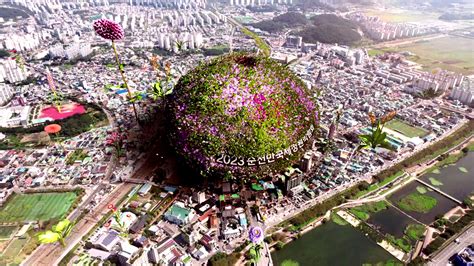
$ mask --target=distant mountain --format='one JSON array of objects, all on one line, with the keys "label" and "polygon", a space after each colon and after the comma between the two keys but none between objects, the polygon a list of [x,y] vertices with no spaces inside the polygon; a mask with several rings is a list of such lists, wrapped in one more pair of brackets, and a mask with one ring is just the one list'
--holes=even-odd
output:
[{"label": "distant mountain", "polygon": [[301,13],[294,12],[288,12],[269,20],[251,24],[254,27],[270,33],[277,33],[289,29],[299,28],[300,30],[295,33],[303,38],[303,41],[313,43],[317,42],[330,43],[337,43],[346,45],[350,45],[362,39],[361,36],[357,31],[358,25],[351,21],[332,14],[326,14],[318,15],[308,19]]},{"label": "distant mountain", "polygon": [[350,45],[356,42],[361,40],[361,35],[357,31],[358,25],[351,21],[332,14],[323,14],[311,18],[312,24],[296,34],[303,37],[303,41],[313,43],[317,42],[330,43],[337,43],[346,45]]},{"label": "distant mountain", "polygon": [[270,33],[276,33],[282,31],[286,29],[305,25],[309,23],[309,21],[302,13],[294,12],[288,12],[271,19],[273,20],[262,21],[257,23],[251,24],[254,27]]}]

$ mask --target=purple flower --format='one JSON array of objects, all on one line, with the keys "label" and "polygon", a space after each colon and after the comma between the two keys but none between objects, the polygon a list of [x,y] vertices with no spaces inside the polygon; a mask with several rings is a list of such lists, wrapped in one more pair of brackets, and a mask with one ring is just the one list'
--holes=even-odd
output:
[{"label": "purple flower", "polygon": [[256,244],[260,243],[263,239],[264,237],[264,233],[262,228],[257,226],[253,227],[252,226],[249,230],[249,239],[250,239],[252,243]]},{"label": "purple flower", "polygon": [[122,39],[124,37],[124,33],[122,27],[117,23],[111,20],[105,19],[98,19],[100,20],[96,20],[93,24],[94,29],[97,34],[103,38],[106,39],[113,41]]}]

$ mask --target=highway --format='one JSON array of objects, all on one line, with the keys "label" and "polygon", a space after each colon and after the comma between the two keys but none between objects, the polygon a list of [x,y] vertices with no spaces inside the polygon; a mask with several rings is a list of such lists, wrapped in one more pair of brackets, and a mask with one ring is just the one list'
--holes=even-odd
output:
[{"label": "highway", "polygon": [[459,236],[458,237],[460,243],[457,243],[453,241],[446,247],[437,254],[428,264],[430,266],[435,266],[448,265],[448,260],[451,256],[460,251],[467,246],[474,243],[474,223],[471,227]]}]

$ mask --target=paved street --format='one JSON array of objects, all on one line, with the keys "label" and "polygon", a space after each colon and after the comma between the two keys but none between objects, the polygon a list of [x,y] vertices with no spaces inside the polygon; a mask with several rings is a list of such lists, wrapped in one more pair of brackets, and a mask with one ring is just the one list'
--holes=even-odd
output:
[{"label": "paved street", "polygon": [[428,263],[429,266],[435,266],[448,265],[448,259],[453,255],[461,250],[467,246],[471,244],[474,244],[474,225],[470,225],[472,226],[460,236],[458,237],[460,241],[460,243],[456,243],[453,241]]}]

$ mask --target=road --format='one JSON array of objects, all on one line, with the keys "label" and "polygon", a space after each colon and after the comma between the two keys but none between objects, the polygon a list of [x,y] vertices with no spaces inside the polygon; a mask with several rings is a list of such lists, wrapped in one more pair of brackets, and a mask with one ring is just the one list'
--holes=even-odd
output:
[{"label": "road", "polygon": [[467,246],[474,243],[474,225],[471,225],[470,228],[460,235],[458,238],[460,241],[460,243],[456,243],[453,241],[433,258],[428,264],[428,266],[433,266],[448,265],[448,259],[453,255],[461,250]]}]

